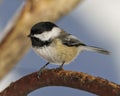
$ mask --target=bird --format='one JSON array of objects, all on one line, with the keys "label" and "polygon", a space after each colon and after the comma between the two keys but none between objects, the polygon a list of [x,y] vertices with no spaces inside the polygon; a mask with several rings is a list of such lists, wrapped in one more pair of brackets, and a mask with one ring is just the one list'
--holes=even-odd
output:
[{"label": "bird", "polygon": [[89,46],[84,43],[75,36],[69,33],[68,33],[61,28],[57,25],[55,23],[48,21],[44,21],[46,22],[38,22],[37,24],[33,25],[28,36],[29,37],[31,42],[32,48],[35,52],[36,53],[41,57],[47,61],[47,63],[43,66],[42,66],[38,72],[39,76],[48,64],[54,64],[59,65],[59,69],[63,68],[63,65],[66,65],[71,63],[78,55],[80,53],[84,51],[89,51],[101,53],[107,55],[111,54],[110,53],[109,51],[105,50],[102,48],[91,46]]}]

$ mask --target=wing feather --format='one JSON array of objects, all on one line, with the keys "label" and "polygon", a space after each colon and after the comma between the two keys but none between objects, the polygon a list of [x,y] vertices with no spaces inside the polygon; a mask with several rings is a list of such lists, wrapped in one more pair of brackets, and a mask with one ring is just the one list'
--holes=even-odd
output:
[{"label": "wing feather", "polygon": [[63,39],[62,37],[62,43],[67,46],[72,46],[70,47],[75,46],[77,47],[78,46],[87,46],[83,43],[78,39],[76,39],[78,38],[74,36],[69,34],[70,35],[66,35]]}]

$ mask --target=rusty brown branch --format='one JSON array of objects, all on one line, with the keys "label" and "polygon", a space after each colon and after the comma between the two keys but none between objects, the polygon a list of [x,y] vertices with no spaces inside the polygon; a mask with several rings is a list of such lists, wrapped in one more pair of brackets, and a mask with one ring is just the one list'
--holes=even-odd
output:
[{"label": "rusty brown branch", "polygon": [[120,85],[118,85],[114,83],[99,77],[97,77],[91,76],[85,73],[79,72],[67,71],[63,70],[51,69],[49,70],[44,70],[44,71],[40,77],[40,79],[37,78],[37,74],[36,72],[26,76],[20,79],[13,83],[2,92],[1,91],[0,96],[24,96],[37,89],[40,88],[47,86],[64,86],[69,87],[86,91],[102,96],[120,96]]},{"label": "rusty brown branch", "polygon": [[[31,26],[38,22],[43,21],[50,20],[48,21],[53,21],[53,22],[57,20],[64,15],[71,11],[79,2],[83,0],[26,0],[26,1],[23,7],[20,12],[16,12],[20,14],[16,17],[16,20],[10,22],[8,26],[10,26],[10,27],[7,33],[8,33],[5,37],[0,44],[0,79],[11,70],[16,63],[21,59],[28,50],[30,47],[30,45],[28,39],[26,37],[30,30]],[[67,7],[66,5],[67,3]]]}]

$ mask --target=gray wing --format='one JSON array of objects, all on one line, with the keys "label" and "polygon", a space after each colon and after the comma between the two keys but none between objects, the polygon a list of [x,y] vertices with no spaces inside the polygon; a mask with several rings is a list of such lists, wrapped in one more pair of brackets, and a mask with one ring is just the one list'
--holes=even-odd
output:
[{"label": "gray wing", "polygon": [[70,47],[75,46],[77,47],[78,46],[87,46],[85,44],[80,41],[79,42],[79,38],[78,40],[75,36],[68,34],[70,35],[68,35],[63,38],[62,39],[62,43],[67,46],[72,46]]}]

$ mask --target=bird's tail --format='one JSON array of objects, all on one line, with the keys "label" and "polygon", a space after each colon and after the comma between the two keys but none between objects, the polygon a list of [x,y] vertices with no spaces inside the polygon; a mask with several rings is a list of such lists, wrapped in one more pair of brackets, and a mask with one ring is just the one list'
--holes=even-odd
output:
[{"label": "bird's tail", "polygon": [[107,55],[111,54],[110,53],[110,52],[101,48],[96,47],[92,46],[85,46],[84,50],[96,52],[101,53]]}]

